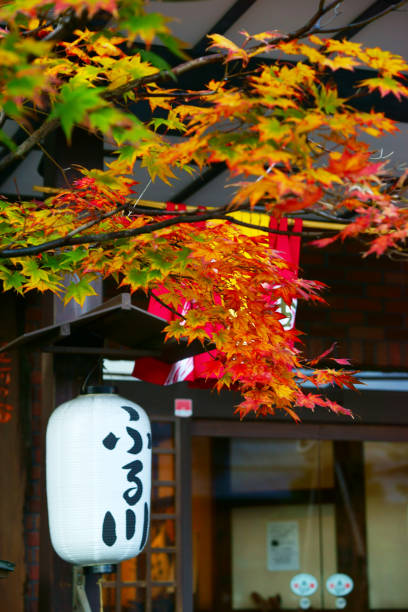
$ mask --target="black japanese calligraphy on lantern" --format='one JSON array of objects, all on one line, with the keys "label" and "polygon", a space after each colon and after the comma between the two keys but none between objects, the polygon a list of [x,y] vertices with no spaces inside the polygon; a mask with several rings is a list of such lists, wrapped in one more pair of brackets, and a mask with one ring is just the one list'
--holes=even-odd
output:
[{"label": "black japanese calligraphy on lantern", "polygon": [[143,465],[141,461],[136,460],[122,467],[122,469],[128,469],[129,471],[127,478],[128,482],[132,482],[136,485],[128,489],[124,492],[123,497],[130,506],[134,506],[140,499],[142,495],[143,491],[143,485],[141,479],[136,475],[143,470]]},{"label": "black japanese calligraphy on lantern", "polygon": [[140,417],[139,414],[135,408],[130,406],[121,406],[122,409],[128,412],[128,413],[130,417],[129,421],[138,421]]},{"label": "black japanese calligraphy on lantern", "polygon": [[128,509],[126,511],[126,539],[129,540],[134,536],[136,527],[136,516],[135,514],[132,510]]},{"label": "black japanese calligraphy on lantern", "polygon": [[115,543],[117,539],[116,530],[116,523],[114,517],[109,511],[105,513],[102,530],[102,538],[104,542],[107,546],[111,546]]},{"label": "black japanese calligraphy on lantern", "polygon": [[104,439],[102,443],[107,449],[112,450],[114,449],[119,439],[119,438],[115,436],[111,431]]},{"label": "black japanese calligraphy on lantern", "polygon": [[[143,491],[143,484],[141,479],[138,475],[143,471],[143,463],[140,459],[135,459],[123,466],[122,469],[128,470],[127,480],[134,485],[123,492],[123,497],[127,504],[132,507],[136,506],[142,497]],[[108,546],[113,546],[117,539],[116,526],[116,521],[112,513],[109,510],[105,512],[102,528],[102,540]],[[127,451],[128,455],[138,455],[143,450],[143,439],[139,431],[131,427],[126,427],[126,431],[128,435],[132,440],[132,444]],[[136,514],[130,507],[126,512],[125,520],[126,524],[126,539],[131,540],[134,536],[136,532]],[[148,504],[145,501],[141,544],[140,550],[144,547],[147,537],[149,518]],[[120,438],[110,431],[102,441],[103,446],[110,451],[114,450]],[[124,405],[120,407],[129,414],[129,421],[138,421],[140,418],[139,412],[133,407]],[[147,448],[151,449],[151,434],[147,433]]]},{"label": "black japanese calligraphy on lantern", "polygon": [[141,451],[143,446],[143,442],[141,434],[136,430],[130,427],[126,427],[127,432],[132,439],[133,441],[133,445],[127,452],[131,454],[139,454]]}]

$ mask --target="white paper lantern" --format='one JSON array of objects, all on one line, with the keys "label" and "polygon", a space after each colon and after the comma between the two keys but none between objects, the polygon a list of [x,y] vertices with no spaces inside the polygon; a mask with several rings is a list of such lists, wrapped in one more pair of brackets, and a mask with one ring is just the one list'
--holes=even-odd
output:
[{"label": "white paper lantern", "polygon": [[149,420],[144,410],[136,404],[113,393],[92,392],[100,388],[89,388],[88,394],[80,396],[59,406],[50,417],[47,429],[46,448],[46,473],[49,522],[52,545],[59,556],[70,563],[81,565],[116,563],[135,556],[141,552],[147,540],[150,514],[151,464],[151,430]]}]

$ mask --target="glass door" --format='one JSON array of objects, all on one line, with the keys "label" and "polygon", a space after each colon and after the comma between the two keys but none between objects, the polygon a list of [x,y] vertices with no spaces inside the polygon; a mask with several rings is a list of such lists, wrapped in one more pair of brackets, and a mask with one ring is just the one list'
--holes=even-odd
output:
[{"label": "glass door", "polygon": [[408,443],[373,442],[200,436],[193,438],[193,537],[194,611],[199,612],[222,612],[264,610],[321,610],[346,609],[355,612],[365,610],[408,610],[408,563],[406,559],[408,515]]}]

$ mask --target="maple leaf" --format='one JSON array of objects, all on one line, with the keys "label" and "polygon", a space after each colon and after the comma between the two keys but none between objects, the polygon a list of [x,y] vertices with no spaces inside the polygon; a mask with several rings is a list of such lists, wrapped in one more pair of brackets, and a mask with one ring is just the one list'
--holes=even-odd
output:
[{"label": "maple leaf", "polygon": [[344,99],[338,97],[337,90],[333,87],[324,85],[320,85],[320,87],[315,87],[313,88],[318,106],[327,114],[335,114],[338,108],[344,106]]},{"label": "maple leaf", "polygon": [[401,72],[408,71],[408,63],[399,55],[394,54],[388,51],[375,47],[377,48],[368,48],[364,49],[364,58],[368,66],[378,71],[386,76],[398,76]]},{"label": "maple leaf", "polygon": [[314,359],[310,361],[310,365],[315,365],[325,357],[332,353],[335,348],[337,344],[337,342],[334,342],[329,348],[317,357]]},{"label": "maple leaf", "polygon": [[93,110],[106,104],[102,99],[100,95],[101,89],[96,87],[92,89],[85,86],[80,86],[73,89],[67,84],[62,86],[59,100],[54,106],[50,115],[50,119],[55,118],[59,118],[63,129],[66,135],[68,140],[70,140],[72,130],[75,124],[81,123],[89,111]]},{"label": "maple leaf", "polygon": [[352,57],[364,58],[364,51],[361,43],[356,42],[348,40],[344,37],[342,40],[334,39],[327,39],[323,40],[315,36],[310,36],[309,38],[311,42],[325,47],[329,53],[334,53],[334,52],[348,55]]},{"label": "maple leaf", "polygon": [[362,87],[367,87],[370,92],[378,89],[382,97],[389,94],[393,94],[401,102],[401,96],[408,97],[408,88],[404,86],[398,81],[389,76],[383,77],[375,77],[362,80],[359,84]]},{"label": "maple leaf", "polygon": [[[170,35],[170,31],[166,24],[170,20],[162,14],[154,12],[146,14],[135,14],[130,12],[121,19],[121,26],[125,28],[128,34],[128,40],[133,41],[136,37],[140,37],[146,45],[148,49],[157,35]],[[172,37],[174,43],[177,40]]]},{"label": "maple leaf", "polygon": [[387,235],[382,235],[375,238],[372,242],[370,247],[364,256],[367,256],[374,253],[377,257],[381,255],[392,246],[394,246],[395,242],[393,235],[385,234]]},{"label": "maple leaf", "polygon": [[326,397],[323,405],[328,408],[333,412],[336,414],[342,414],[349,417],[354,418],[353,414],[351,410],[344,407],[339,404],[338,403],[327,398]]},{"label": "maple leaf", "polygon": [[342,154],[336,151],[330,153],[330,161],[327,170],[331,173],[340,177],[343,176],[355,180],[365,176],[374,175],[382,169],[384,162],[373,163],[369,161],[370,154],[366,151],[357,151],[345,148]]},{"label": "maple leaf", "polygon": [[21,294],[23,293],[23,286],[25,279],[23,275],[20,272],[16,271],[7,270],[5,267],[0,270],[0,277],[3,282],[3,289],[6,291],[12,289]]},{"label": "maple leaf", "polygon": [[244,36],[248,40],[254,40],[260,42],[268,43],[277,39],[287,38],[287,35],[275,29],[276,30],[268,31],[251,35],[245,30],[241,30],[239,33]]},{"label": "maple leaf", "polygon": [[91,283],[95,278],[89,275],[85,275],[79,280],[71,283],[68,286],[64,295],[64,306],[72,299],[76,302],[82,307],[87,296],[97,295],[95,290]]},{"label": "maple leaf", "polygon": [[56,14],[63,12],[69,9],[73,9],[78,15],[82,15],[85,5],[89,15],[91,17],[99,11],[105,11],[114,15],[117,15],[117,0],[86,0],[86,2],[79,0],[55,0],[54,5]]},{"label": "maple leaf", "polygon": [[238,59],[241,60],[244,66],[248,64],[249,58],[247,52],[225,37],[219,34],[212,34],[207,36],[212,42],[208,47],[208,49],[217,48],[227,52],[226,59],[225,61],[227,62]]}]

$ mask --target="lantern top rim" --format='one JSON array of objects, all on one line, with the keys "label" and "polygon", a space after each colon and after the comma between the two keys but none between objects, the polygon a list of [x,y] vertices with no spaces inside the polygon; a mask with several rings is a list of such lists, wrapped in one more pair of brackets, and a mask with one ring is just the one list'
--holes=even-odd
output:
[{"label": "lantern top rim", "polygon": [[101,394],[116,394],[118,393],[118,389],[116,386],[112,385],[88,385],[90,386],[86,386],[82,391],[81,389],[80,395]]}]

